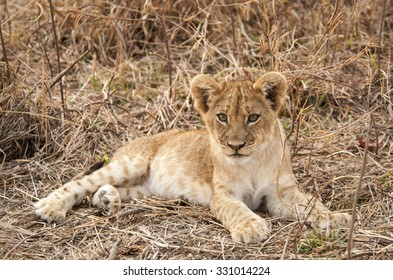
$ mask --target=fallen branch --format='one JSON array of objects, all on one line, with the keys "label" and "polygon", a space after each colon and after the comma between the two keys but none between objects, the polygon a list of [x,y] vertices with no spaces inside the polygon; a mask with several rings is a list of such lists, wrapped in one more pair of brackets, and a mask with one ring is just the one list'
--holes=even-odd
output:
[{"label": "fallen branch", "polygon": [[368,128],[366,140],[364,153],[360,172],[360,176],[358,185],[356,189],[353,203],[352,212],[352,219],[349,232],[347,247],[347,258],[349,261],[352,257],[353,235],[355,221],[356,215],[356,210],[358,201],[359,193],[362,184],[362,180],[364,176],[365,171],[365,167],[367,160],[368,151],[370,139],[370,135],[373,119],[371,114],[370,116],[369,126]]}]

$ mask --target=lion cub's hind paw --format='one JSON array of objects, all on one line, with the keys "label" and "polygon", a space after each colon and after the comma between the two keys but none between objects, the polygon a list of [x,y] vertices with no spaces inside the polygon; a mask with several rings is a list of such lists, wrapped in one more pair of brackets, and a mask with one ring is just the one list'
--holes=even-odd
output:
[{"label": "lion cub's hind paw", "polygon": [[121,200],[120,195],[116,188],[111,185],[105,185],[101,187],[100,187],[98,191],[94,194],[93,199],[93,205],[101,209],[102,209],[102,214],[105,216],[110,216],[115,214],[120,211],[121,204]]},{"label": "lion cub's hind paw", "polygon": [[328,228],[332,229],[347,228],[350,226],[352,219],[351,215],[350,215],[346,213],[333,213],[326,215],[328,216],[318,222],[318,227],[322,229],[326,229]]},{"label": "lion cub's hind paw", "polygon": [[59,199],[56,197],[52,196],[48,196],[48,197],[42,199],[35,203],[34,206],[36,208],[35,212],[37,216],[38,217],[43,220],[47,221],[48,223],[55,222],[63,222],[66,216],[66,211],[62,208],[64,208],[64,202]]}]

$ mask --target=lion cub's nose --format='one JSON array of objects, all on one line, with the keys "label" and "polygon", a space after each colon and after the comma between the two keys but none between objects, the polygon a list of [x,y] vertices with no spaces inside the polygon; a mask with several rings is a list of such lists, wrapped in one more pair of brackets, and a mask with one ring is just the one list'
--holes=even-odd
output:
[{"label": "lion cub's nose", "polygon": [[241,143],[235,142],[227,142],[227,145],[232,149],[237,152],[246,145],[246,142]]}]

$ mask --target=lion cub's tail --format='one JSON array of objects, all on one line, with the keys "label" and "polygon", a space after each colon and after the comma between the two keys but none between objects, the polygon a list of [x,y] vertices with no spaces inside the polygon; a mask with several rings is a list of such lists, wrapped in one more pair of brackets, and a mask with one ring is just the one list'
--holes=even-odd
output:
[{"label": "lion cub's tail", "polygon": [[107,162],[103,160],[95,163],[88,168],[88,169],[81,172],[74,176],[71,181],[74,181],[83,178],[83,177],[91,174],[95,171],[101,169]]}]

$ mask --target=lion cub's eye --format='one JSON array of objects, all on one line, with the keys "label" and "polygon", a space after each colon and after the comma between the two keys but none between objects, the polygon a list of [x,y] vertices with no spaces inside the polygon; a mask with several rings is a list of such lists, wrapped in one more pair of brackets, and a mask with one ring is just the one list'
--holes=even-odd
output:
[{"label": "lion cub's eye", "polygon": [[227,115],[223,114],[224,113],[220,113],[216,116],[218,120],[219,121],[225,123],[227,123],[228,120]]},{"label": "lion cub's eye", "polygon": [[254,123],[258,121],[260,117],[260,115],[258,114],[252,114],[248,116],[247,122],[250,123]]}]

